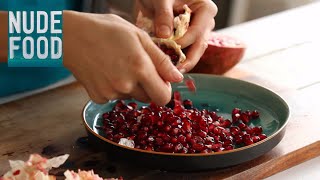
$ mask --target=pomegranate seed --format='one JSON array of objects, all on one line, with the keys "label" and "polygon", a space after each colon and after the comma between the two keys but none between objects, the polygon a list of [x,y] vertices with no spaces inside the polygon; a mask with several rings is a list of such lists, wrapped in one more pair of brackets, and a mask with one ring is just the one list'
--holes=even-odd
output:
[{"label": "pomegranate seed", "polygon": [[191,100],[188,99],[183,101],[183,106],[184,104],[185,109],[192,109],[193,108],[193,104]]},{"label": "pomegranate seed", "polygon": [[232,135],[235,135],[239,134],[240,130],[240,128],[236,126],[232,126],[234,127],[230,127],[230,131]]},{"label": "pomegranate seed", "polygon": [[154,147],[150,146],[146,146],[148,147],[144,150],[153,151],[154,151]]},{"label": "pomegranate seed", "polygon": [[197,134],[201,137],[204,138],[207,136],[207,133],[203,131],[201,131]]},{"label": "pomegranate seed", "polygon": [[179,141],[178,140],[176,137],[172,137],[170,142],[174,144],[175,144]]},{"label": "pomegranate seed", "polygon": [[202,151],[206,148],[205,147],[202,143],[194,143],[192,146],[193,149],[197,151]]},{"label": "pomegranate seed", "polygon": [[173,148],[173,144],[171,143],[166,143],[166,144],[162,146],[163,151],[167,152],[171,152]]},{"label": "pomegranate seed", "polygon": [[264,134],[260,134],[259,136],[260,140],[266,139],[268,137]]},{"label": "pomegranate seed", "polygon": [[13,175],[16,176],[20,174],[20,170],[17,170],[13,172]]},{"label": "pomegranate seed", "polygon": [[133,102],[131,102],[127,104],[129,105],[127,106],[131,106],[134,110],[136,110],[138,106],[137,103]]},{"label": "pomegranate seed", "polygon": [[177,144],[176,144],[174,148],[174,152],[176,152],[176,153],[181,151],[183,149],[183,145],[179,143]]},{"label": "pomegranate seed", "polygon": [[155,144],[159,146],[161,146],[165,143],[164,142],[162,138],[156,138],[155,140]]},{"label": "pomegranate seed", "polygon": [[228,119],[226,119],[222,125],[222,126],[226,128],[231,126],[232,124],[232,122]]},{"label": "pomegranate seed", "polygon": [[233,150],[234,148],[234,146],[230,144],[224,147],[226,151],[227,150]]},{"label": "pomegranate seed", "polygon": [[244,143],[247,145],[250,145],[254,143],[252,139],[250,138],[246,138],[248,139],[244,139]]},{"label": "pomegranate seed", "polygon": [[257,135],[260,135],[261,134],[263,130],[261,126],[256,126],[258,127],[254,127],[252,128],[253,132]]},{"label": "pomegranate seed", "polygon": [[188,87],[189,91],[194,92],[196,91],[196,87],[194,81],[191,79],[187,79],[185,82],[186,86]]},{"label": "pomegranate seed", "polygon": [[242,137],[241,135],[237,135],[233,138],[235,139],[235,143],[237,144],[241,144],[243,142]]},{"label": "pomegranate seed", "polygon": [[240,115],[241,114],[237,113],[232,115],[232,119],[233,123],[238,122],[240,119]]},{"label": "pomegranate seed", "polygon": [[234,108],[232,111],[232,115],[239,114],[241,113],[241,109],[237,108]]},{"label": "pomegranate seed", "polygon": [[246,129],[247,127],[247,125],[241,122],[241,123],[238,124],[238,127],[242,130]]},{"label": "pomegranate seed", "polygon": [[256,110],[255,110],[251,112],[251,118],[254,119],[260,118],[259,117],[260,115],[258,111]]},{"label": "pomegranate seed", "polygon": [[243,112],[245,113],[241,113],[240,118],[241,119],[243,123],[248,124],[250,121],[250,117],[247,113]]},{"label": "pomegranate seed", "polygon": [[186,137],[184,135],[180,135],[178,138],[178,142],[182,143],[182,144],[186,143]]},{"label": "pomegranate seed", "polygon": [[253,135],[252,140],[254,143],[260,141],[260,137],[258,136],[254,136]]}]

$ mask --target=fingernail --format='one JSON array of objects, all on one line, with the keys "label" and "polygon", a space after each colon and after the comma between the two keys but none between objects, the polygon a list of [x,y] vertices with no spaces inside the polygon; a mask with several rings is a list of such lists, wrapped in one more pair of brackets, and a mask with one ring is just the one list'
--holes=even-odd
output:
[{"label": "fingernail", "polygon": [[179,70],[181,74],[184,74],[186,71],[186,69],[181,69]]},{"label": "fingernail", "polygon": [[168,37],[171,35],[171,30],[169,26],[165,25],[161,25],[157,30],[158,33],[157,34],[161,36]]},{"label": "fingernail", "polygon": [[172,73],[172,76],[175,81],[182,81],[183,79],[183,75],[176,69],[174,69]]}]

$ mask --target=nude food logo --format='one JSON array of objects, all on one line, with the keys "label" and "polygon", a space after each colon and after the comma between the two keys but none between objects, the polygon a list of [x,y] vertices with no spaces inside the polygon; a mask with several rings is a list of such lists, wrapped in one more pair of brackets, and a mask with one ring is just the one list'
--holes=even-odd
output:
[{"label": "nude food logo", "polygon": [[56,67],[62,66],[63,53],[62,48],[62,11],[9,11],[8,28],[9,43],[8,48],[8,67]]}]

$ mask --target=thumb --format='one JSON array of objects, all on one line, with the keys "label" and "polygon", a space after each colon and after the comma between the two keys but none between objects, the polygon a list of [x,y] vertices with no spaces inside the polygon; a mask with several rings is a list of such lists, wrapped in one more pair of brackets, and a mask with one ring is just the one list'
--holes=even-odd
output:
[{"label": "thumb", "polygon": [[154,11],[154,23],[156,32],[156,36],[162,38],[168,38],[172,35],[173,29],[173,17],[174,19],[173,10],[173,4],[172,0],[160,0],[158,1],[153,1]]},{"label": "thumb", "polygon": [[156,69],[160,76],[164,81],[175,82],[180,82],[183,80],[183,76],[179,71],[173,64],[171,61],[170,57],[165,54],[161,50],[151,39],[144,31],[140,37],[140,41],[141,41],[144,48],[150,57]]}]

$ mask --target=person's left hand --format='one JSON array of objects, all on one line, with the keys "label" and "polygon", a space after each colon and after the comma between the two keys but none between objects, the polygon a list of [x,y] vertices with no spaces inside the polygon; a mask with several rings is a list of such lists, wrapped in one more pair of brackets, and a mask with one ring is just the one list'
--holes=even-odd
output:
[{"label": "person's left hand", "polygon": [[154,20],[154,27],[157,37],[164,38],[170,37],[173,32],[173,24],[174,12],[179,12],[183,11],[183,5],[187,4],[192,11],[192,16],[189,28],[185,35],[181,38],[176,41],[183,48],[188,48],[187,55],[186,53],[187,60],[183,63],[178,66],[180,72],[184,73],[189,71],[196,65],[208,46],[207,43],[210,33],[213,29],[215,25],[214,17],[216,16],[218,10],[216,5],[210,0],[136,0],[136,10],[140,10],[144,15]]}]

